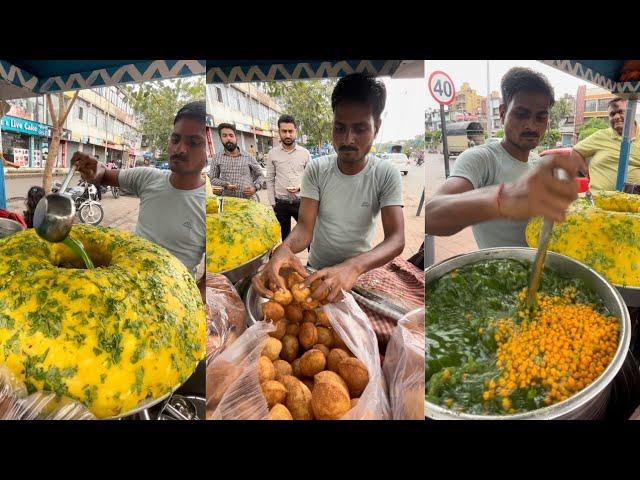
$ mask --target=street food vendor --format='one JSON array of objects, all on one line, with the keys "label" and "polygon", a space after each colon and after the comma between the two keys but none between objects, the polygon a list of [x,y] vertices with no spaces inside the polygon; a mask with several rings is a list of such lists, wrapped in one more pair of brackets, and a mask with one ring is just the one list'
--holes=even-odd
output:
[{"label": "street food vendor", "polygon": [[[616,97],[608,102],[607,108],[610,127],[605,129],[599,130],[576,144],[573,148],[573,154],[579,156],[582,161],[590,159],[588,166],[589,170],[590,186],[591,190],[615,190],[625,117],[626,101],[620,97]],[[627,179],[630,184],[640,184],[640,144],[638,140],[637,122],[633,121],[631,128],[631,146],[629,156]]]},{"label": "street food vendor", "polygon": [[[281,267],[291,267],[303,276],[307,285],[319,278],[321,282],[312,292],[312,298],[333,302],[341,297],[341,291],[349,291],[363,273],[386,264],[400,254],[405,246],[402,188],[400,174],[393,164],[370,154],[372,145],[381,125],[381,117],[386,101],[386,89],[383,83],[372,76],[363,74],[352,74],[341,79],[336,85],[331,97],[331,104],[334,115],[332,137],[337,154],[316,159],[308,164],[303,175],[300,197],[299,221],[281,245],[277,247],[262,272],[253,278],[254,288],[265,297],[272,297],[266,286],[269,279],[285,289],[284,279],[279,275]],[[309,246],[310,250],[308,266],[319,271],[309,276],[295,255]],[[383,220],[384,240],[372,249],[375,226],[378,215]]]},{"label": "street food vendor", "polygon": [[118,169],[107,169],[104,164],[88,155],[78,152],[74,154],[71,161],[78,166],[78,170],[85,180],[96,185],[117,186],[132,192],[141,199],[136,234],[165,248],[181,261],[194,276],[199,265],[203,260],[205,251],[205,183],[201,174],[206,162],[206,109],[204,100],[190,103],[182,107],[175,116],[174,123],[167,150],[169,159],[169,170],[139,167],[122,170]]},{"label": "street food vendor", "polygon": [[[502,103],[499,107],[500,118],[504,126],[504,136],[501,142],[484,144],[467,150],[457,158],[450,175],[425,206],[425,230],[428,235],[447,236],[452,235],[471,225],[478,248],[517,246],[526,247],[525,230],[528,220],[532,217],[540,215],[562,222],[567,208],[577,197],[577,185],[574,179],[579,171],[586,171],[584,161],[578,157],[551,155],[540,157],[531,152],[539,145],[547,129],[550,110],[554,103],[554,89],[542,74],[526,68],[514,67],[507,72],[501,81]],[[557,179],[554,175],[555,168],[565,169],[569,176],[568,180]]]}]

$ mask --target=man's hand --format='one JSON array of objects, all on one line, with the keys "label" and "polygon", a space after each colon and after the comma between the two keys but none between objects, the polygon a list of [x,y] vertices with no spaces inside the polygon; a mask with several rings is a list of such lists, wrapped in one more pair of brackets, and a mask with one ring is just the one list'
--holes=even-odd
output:
[{"label": "man's hand", "polygon": [[[578,170],[586,170],[586,165],[572,157],[552,154],[544,157],[540,164],[515,182],[506,184],[498,199],[501,216],[512,219],[526,219],[540,215],[558,222],[564,221],[567,208],[577,197],[577,185],[575,180]],[[553,175],[556,168],[564,169],[569,176],[569,180],[559,180]]]},{"label": "man's hand", "polygon": [[257,190],[255,187],[247,187],[243,190],[243,194],[248,197],[249,197],[255,194]]},{"label": "man's hand", "polygon": [[90,183],[97,185],[101,184],[106,169],[104,164],[86,154],[79,152],[75,152],[71,159],[71,164],[76,166],[83,179]]},{"label": "man's hand", "polygon": [[264,297],[272,299],[273,293],[268,287],[268,282],[270,281],[276,284],[279,288],[283,289],[287,288],[286,282],[280,274],[281,269],[287,267],[291,268],[305,278],[309,276],[309,274],[302,265],[300,261],[286,244],[281,244],[274,252],[271,258],[262,271],[252,278],[252,284],[255,290]]},{"label": "man's hand", "polygon": [[315,280],[322,280],[311,293],[311,297],[316,300],[324,298],[321,303],[332,303],[338,300],[342,299],[342,289],[346,292],[350,291],[362,273],[353,262],[348,260],[344,262],[334,266],[322,269],[314,273],[304,281],[304,286],[309,287]]},{"label": "man's hand", "polygon": [[225,182],[223,185],[224,188],[231,191],[235,191],[237,189],[237,185],[233,184],[232,184],[229,182]]}]

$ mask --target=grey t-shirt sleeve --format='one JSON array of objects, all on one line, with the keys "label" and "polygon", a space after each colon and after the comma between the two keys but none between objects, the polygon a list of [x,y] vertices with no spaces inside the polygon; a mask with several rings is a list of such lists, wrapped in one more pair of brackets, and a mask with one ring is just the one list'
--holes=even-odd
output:
[{"label": "grey t-shirt sleeve", "polygon": [[319,174],[319,162],[317,161],[309,162],[304,170],[301,187],[300,196],[318,201],[320,201]]},{"label": "grey t-shirt sleeve", "polygon": [[135,195],[139,197],[144,192],[145,186],[147,186],[154,173],[156,173],[154,168],[148,167],[136,167],[131,169],[120,170],[118,174],[118,182],[121,188],[131,191]]},{"label": "grey t-shirt sleeve", "polygon": [[481,147],[477,147],[466,150],[456,160],[450,176],[465,178],[473,185],[474,189],[482,188],[482,187],[493,184],[493,177],[495,173],[491,167],[492,163],[491,154],[486,148]]},{"label": "grey t-shirt sleeve", "polygon": [[402,191],[402,183],[400,173],[390,162],[384,162],[379,166],[381,167],[380,174],[381,186],[379,195],[380,209],[389,206],[404,206]]}]

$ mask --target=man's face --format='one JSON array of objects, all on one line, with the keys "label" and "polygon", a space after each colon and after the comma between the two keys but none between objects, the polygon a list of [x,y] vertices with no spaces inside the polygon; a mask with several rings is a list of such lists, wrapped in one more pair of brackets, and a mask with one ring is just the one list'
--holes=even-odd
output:
[{"label": "man's face", "polygon": [[168,147],[169,163],[169,169],[173,172],[182,175],[195,174],[199,174],[205,166],[206,162],[206,128],[204,124],[190,118],[182,118],[175,124],[170,138]]},{"label": "man's face", "polygon": [[332,134],[334,147],[340,160],[346,163],[354,163],[359,161],[367,155],[371,149],[373,142],[381,124],[381,119],[375,120],[373,114],[371,105],[353,102],[342,102],[337,105],[334,114],[333,129]]},{"label": "man's face", "polygon": [[281,142],[286,146],[290,146],[294,144],[296,137],[296,129],[294,123],[286,123],[282,122],[279,127],[279,134]]},{"label": "man's face", "polygon": [[228,152],[232,152],[236,149],[237,145],[237,141],[236,136],[233,130],[229,128],[224,128],[219,131],[221,142],[224,147]]},{"label": "man's face", "polygon": [[504,125],[504,134],[506,139],[512,144],[523,150],[531,150],[537,146],[544,136],[548,123],[550,107],[550,99],[545,94],[529,92],[518,92],[513,96],[509,106],[500,105],[499,109],[500,113],[500,117]]},{"label": "man's face", "polygon": [[609,122],[611,127],[620,135],[622,135],[624,126],[624,117],[626,105],[626,101],[619,101],[609,105],[608,108]]}]

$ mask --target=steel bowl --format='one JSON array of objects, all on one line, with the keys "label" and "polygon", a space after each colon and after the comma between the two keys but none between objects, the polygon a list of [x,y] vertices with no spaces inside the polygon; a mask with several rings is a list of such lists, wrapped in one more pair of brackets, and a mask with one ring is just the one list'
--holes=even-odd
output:
[{"label": "steel bowl", "polygon": [[[631,331],[630,316],[620,292],[615,288],[601,275],[586,265],[566,256],[549,251],[546,257],[545,266],[566,277],[580,279],[600,297],[611,314],[620,320],[620,335],[617,349],[613,360],[600,376],[588,386],[573,396],[561,402],[536,410],[510,415],[479,415],[455,412],[441,406],[425,401],[425,417],[432,419],[483,419],[487,420],[510,419],[597,419],[603,416],[609,399],[612,381],[623,365],[630,345]],[[428,285],[455,269],[487,260],[498,259],[512,259],[533,262],[536,254],[536,249],[528,248],[509,247],[485,249],[448,259],[425,270],[425,285]]]},{"label": "steel bowl", "polygon": [[20,231],[24,230],[24,227],[19,222],[6,218],[0,218],[0,238],[7,237]]},{"label": "steel bowl", "polygon": [[225,276],[234,284],[249,276],[255,274],[262,265],[267,262],[272,249],[270,249],[265,252],[257,256],[238,266],[228,270],[216,272]]}]

